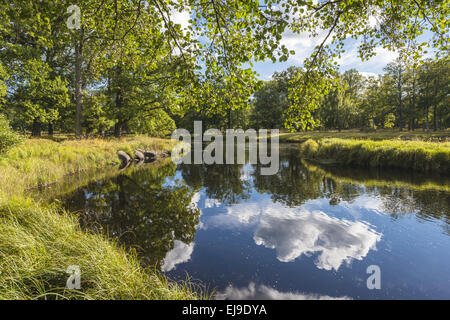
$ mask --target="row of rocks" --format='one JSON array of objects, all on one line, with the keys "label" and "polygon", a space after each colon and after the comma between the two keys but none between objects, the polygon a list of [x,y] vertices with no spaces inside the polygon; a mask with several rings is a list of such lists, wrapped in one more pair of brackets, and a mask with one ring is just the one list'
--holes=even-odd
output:
[{"label": "row of rocks", "polygon": [[120,150],[116,153],[121,161],[121,165],[120,169],[123,169],[127,167],[133,162],[135,162],[137,166],[138,165],[145,163],[153,162],[159,158],[163,158],[169,156],[169,152],[165,151],[160,153],[158,153],[152,150],[148,151],[146,150],[139,149],[135,150],[135,155],[134,157],[130,156],[127,152]]}]

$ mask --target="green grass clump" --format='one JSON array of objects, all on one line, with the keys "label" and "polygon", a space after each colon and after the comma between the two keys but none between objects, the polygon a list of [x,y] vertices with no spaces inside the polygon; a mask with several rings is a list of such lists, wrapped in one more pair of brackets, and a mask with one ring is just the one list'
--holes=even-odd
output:
[{"label": "green grass clump", "polygon": [[432,171],[444,173],[450,173],[450,143],[446,142],[438,143],[417,141],[384,140],[380,141],[331,138],[333,139],[309,140],[300,146],[301,152],[307,157],[314,159],[331,159],[341,164],[371,167],[399,168],[425,172]]},{"label": "green grass clump", "polygon": [[[173,283],[153,271],[141,268],[134,252],[128,252],[103,236],[96,234],[91,234],[81,231],[76,217],[62,210],[40,206],[29,200],[12,199],[7,202],[0,201],[0,299],[68,299],[72,298],[83,299],[197,299],[198,295],[189,284]],[[70,265],[79,265],[81,272],[81,290],[65,289],[69,275],[65,272]]]}]

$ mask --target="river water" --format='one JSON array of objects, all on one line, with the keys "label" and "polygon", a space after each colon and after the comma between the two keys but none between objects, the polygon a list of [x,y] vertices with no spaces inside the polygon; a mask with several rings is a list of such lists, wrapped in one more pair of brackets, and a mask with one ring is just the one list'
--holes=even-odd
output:
[{"label": "river water", "polygon": [[[302,159],[295,145],[285,145],[280,149],[280,169],[276,175],[264,176],[260,174],[260,167],[248,163],[241,165],[175,165],[168,159],[162,162],[129,169],[117,175],[102,175],[95,182],[83,183],[84,179],[73,177],[44,191],[45,198],[56,199],[69,210],[78,212],[82,226],[96,232],[104,232],[137,251],[143,265],[154,265],[173,280],[185,279],[187,275],[216,293],[215,298],[242,299],[316,299],[320,298],[353,299],[450,299],[450,180],[445,177],[432,177],[404,171],[393,171],[321,166]],[[367,279],[371,277],[374,267],[381,287],[369,289]]]}]

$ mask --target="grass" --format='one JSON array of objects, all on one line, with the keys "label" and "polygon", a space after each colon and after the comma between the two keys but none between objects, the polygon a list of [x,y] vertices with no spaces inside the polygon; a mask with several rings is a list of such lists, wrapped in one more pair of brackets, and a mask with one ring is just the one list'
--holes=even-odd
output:
[{"label": "grass", "polygon": [[[100,235],[82,232],[75,216],[55,208],[44,208],[33,202],[15,199],[0,205],[0,299],[31,299],[35,298],[64,299],[194,299],[199,297],[189,285],[170,282],[152,270],[142,269],[134,252],[127,251]],[[70,265],[79,265],[81,272],[81,290],[65,290],[68,277],[66,270]]]},{"label": "grass", "polygon": [[423,172],[435,171],[433,172],[450,173],[450,142],[445,142],[437,143],[433,142],[415,141],[387,140],[376,141],[370,140],[343,139],[337,138],[324,138],[315,140],[309,139],[300,145],[300,149],[303,155],[308,158],[325,161],[348,165],[354,165],[367,167],[396,168],[408,169]]},{"label": "grass", "polygon": [[361,184],[368,187],[378,187],[403,188],[421,191],[435,190],[445,192],[450,192],[449,178],[440,176],[424,174],[417,174],[412,176],[408,174],[403,175],[398,175],[399,171],[391,172],[385,169],[376,171],[359,168],[359,170],[354,170],[357,168],[344,168],[335,166],[323,165],[303,160],[302,163],[307,167],[309,171],[319,172],[323,176],[337,181],[354,184]]},{"label": "grass", "polygon": [[[116,243],[107,239],[105,235],[93,234],[81,230],[76,216],[57,207],[32,200],[27,189],[38,184],[47,184],[61,179],[66,175],[74,172],[103,167],[116,161],[116,152],[120,149],[130,152],[137,148],[160,150],[168,150],[172,141],[145,137],[131,137],[118,140],[88,140],[56,142],[44,139],[27,140],[21,145],[12,149],[0,158],[0,299],[189,299],[208,298],[205,294],[189,281],[173,283],[154,270],[144,269],[140,266],[135,252],[127,250]],[[81,272],[81,290],[65,290],[68,277],[66,270],[70,265],[79,265]]]},{"label": "grass", "polygon": [[409,140],[418,141],[441,142],[450,142],[450,130],[434,131],[427,132],[422,130],[410,131],[402,131],[391,129],[382,129],[374,132],[362,132],[358,130],[343,130],[340,132],[336,130],[334,131],[318,131],[294,133],[280,133],[280,142],[303,142],[309,139],[318,140],[332,138],[348,139],[371,140],[375,141],[386,140]]},{"label": "grass", "polygon": [[44,139],[28,139],[22,144],[11,149],[4,155],[0,155],[0,193],[17,196],[30,188],[40,185],[45,185],[59,180],[66,175],[86,170],[100,168],[119,162],[116,154],[119,149],[134,155],[134,150],[140,148],[158,151],[169,150],[173,142],[165,139],[151,138],[142,136],[105,140],[101,139],[67,140],[60,142]]}]

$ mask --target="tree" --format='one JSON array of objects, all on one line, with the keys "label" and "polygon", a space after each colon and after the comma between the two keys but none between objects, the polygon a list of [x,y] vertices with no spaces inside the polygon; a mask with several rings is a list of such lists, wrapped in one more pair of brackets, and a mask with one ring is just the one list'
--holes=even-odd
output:
[{"label": "tree", "polygon": [[393,92],[396,97],[397,111],[399,122],[399,128],[401,132],[403,129],[403,99],[404,93],[403,89],[405,80],[404,75],[404,70],[405,68],[400,57],[395,62],[387,65],[384,70],[386,71],[389,76],[391,86],[396,89]]},{"label": "tree", "polygon": [[[315,36],[322,32],[326,33],[323,39],[308,58],[304,62],[305,74],[292,82],[290,94],[293,100],[293,105],[288,109],[286,126],[293,128],[300,122],[312,121],[312,111],[318,107],[318,97],[328,93],[330,87],[337,85],[334,75],[337,71],[337,60],[345,50],[344,41],[348,38],[363,39],[359,43],[358,52],[363,61],[375,55],[376,47],[381,47],[391,50],[397,50],[403,58],[411,61],[416,66],[419,62],[420,58],[426,47],[436,48],[437,55],[442,54],[447,55],[449,48],[449,26],[447,22],[450,8],[445,1],[396,1],[392,2],[380,1],[338,1],[328,0],[317,2],[311,0],[305,1],[291,1],[281,4],[287,17],[293,11],[296,15],[289,27],[295,32],[299,33],[308,32]],[[423,42],[418,37],[428,30],[432,35],[429,41]],[[375,22],[371,24],[366,22],[371,20]]]}]

